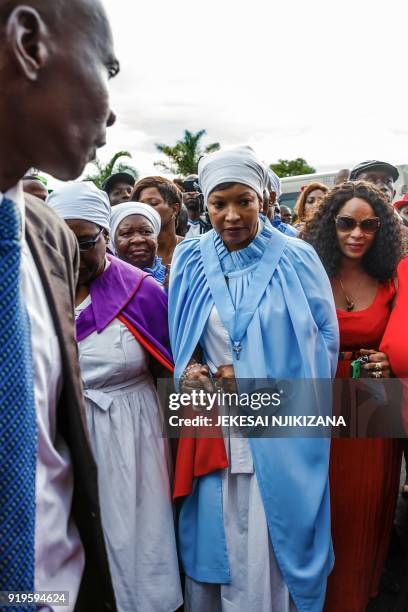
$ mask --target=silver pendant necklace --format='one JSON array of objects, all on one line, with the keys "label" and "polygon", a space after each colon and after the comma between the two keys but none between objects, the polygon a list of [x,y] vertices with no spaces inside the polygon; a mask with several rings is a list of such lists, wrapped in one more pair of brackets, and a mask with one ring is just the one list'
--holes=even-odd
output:
[{"label": "silver pendant necklace", "polygon": [[347,312],[351,312],[354,309],[355,305],[351,297],[349,297],[346,293],[340,276],[339,275],[338,279],[346,301],[346,308]]}]

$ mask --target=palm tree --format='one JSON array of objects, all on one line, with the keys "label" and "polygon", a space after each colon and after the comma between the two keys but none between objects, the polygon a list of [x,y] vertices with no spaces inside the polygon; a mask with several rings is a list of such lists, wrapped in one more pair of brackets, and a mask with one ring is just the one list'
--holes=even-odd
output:
[{"label": "palm tree", "polygon": [[131,158],[133,156],[127,151],[118,151],[105,165],[97,158],[91,162],[95,168],[96,173],[85,176],[83,180],[86,181],[91,181],[99,188],[101,188],[106,179],[115,172],[127,172],[133,176],[137,181],[138,175],[137,169],[125,163],[117,163],[120,158],[125,157]]},{"label": "palm tree", "polygon": [[160,144],[156,144],[157,150],[168,157],[168,161],[159,161],[154,163],[155,166],[166,172],[178,175],[186,176],[190,174],[197,174],[199,160],[202,155],[210,153],[219,149],[220,143],[213,143],[203,148],[200,144],[202,137],[206,134],[206,130],[201,130],[195,133],[185,130],[183,139],[177,141],[175,146]]}]

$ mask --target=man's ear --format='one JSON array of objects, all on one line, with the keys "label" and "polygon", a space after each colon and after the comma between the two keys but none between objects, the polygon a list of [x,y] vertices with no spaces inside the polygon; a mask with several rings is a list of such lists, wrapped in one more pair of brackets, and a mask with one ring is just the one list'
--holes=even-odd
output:
[{"label": "man's ear", "polygon": [[48,48],[47,43],[48,31],[46,25],[37,11],[33,7],[22,5],[15,8],[10,15],[8,19],[6,32],[8,44],[20,68],[25,76],[31,81],[36,81],[40,71],[46,63],[48,58]]}]

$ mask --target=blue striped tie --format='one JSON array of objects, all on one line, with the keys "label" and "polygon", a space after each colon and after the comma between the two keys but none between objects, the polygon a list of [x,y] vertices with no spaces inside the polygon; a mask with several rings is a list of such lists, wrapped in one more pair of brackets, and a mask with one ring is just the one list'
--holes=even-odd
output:
[{"label": "blue striped tie", "polygon": [[[28,315],[22,300],[20,286],[21,233],[19,214],[14,203],[6,198],[0,203],[0,468],[1,472],[0,485],[0,591],[34,591],[35,490],[36,446],[36,421],[33,384],[30,327]],[[19,610],[31,610],[30,606],[21,606]]]}]

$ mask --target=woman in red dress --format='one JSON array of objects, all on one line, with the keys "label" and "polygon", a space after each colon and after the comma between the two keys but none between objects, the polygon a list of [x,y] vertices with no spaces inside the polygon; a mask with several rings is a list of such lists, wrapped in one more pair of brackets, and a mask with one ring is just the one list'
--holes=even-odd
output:
[{"label": "woman in red dress", "polygon": [[[408,257],[404,257],[397,268],[397,284],[398,288],[396,301],[389,320],[381,345],[381,350],[388,354],[392,370],[394,375],[401,380],[403,391],[402,414],[402,418],[404,430],[408,433],[408,328],[407,324],[408,304]],[[407,439],[404,442],[404,450],[405,460],[408,466]],[[403,492],[406,496],[406,488],[408,484],[408,469]]]},{"label": "woman in red dress", "polygon": [[[331,281],[339,322],[341,344],[337,374],[337,378],[349,378],[351,361],[363,354],[368,355],[369,362],[363,366],[363,375],[377,378],[388,377],[390,372],[387,354],[378,350],[390,315],[395,289],[393,278],[400,257],[401,237],[399,221],[379,190],[364,181],[345,183],[336,187],[327,195],[315,217],[307,224],[304,238],[314,246],[321,258]],[[329,612],[364,612],[370,598],[377,594],[378,586],[389,543],[398,490],[401,453],[398,440],[388,439],[333,439],[332,444],[330,467],[333,542],[335,555],[335,566],[328,582],[325,610]]]}]

